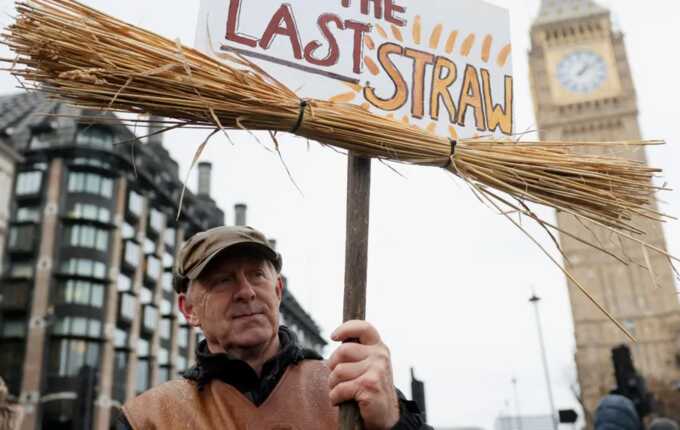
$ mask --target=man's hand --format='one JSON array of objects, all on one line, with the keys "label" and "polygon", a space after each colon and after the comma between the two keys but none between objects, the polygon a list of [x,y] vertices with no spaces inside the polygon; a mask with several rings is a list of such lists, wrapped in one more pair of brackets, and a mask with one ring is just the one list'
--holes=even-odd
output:
[{"label": "man's hand", "polygon": [[334,352],[329,361],[331,372],[329,379],[330,393],[330,401],[335,405],[354,399],[358,404],[366,430],[384,430],[391,429],[399,420],[399,406],[393,379],[389,349],[382,342],[378,332],[373,326],[364,321],[349,321],[338,328],[331,336],[332,340],[342,342],[352,339],[358,339],[358,343],[346,343],[342,345]]}]

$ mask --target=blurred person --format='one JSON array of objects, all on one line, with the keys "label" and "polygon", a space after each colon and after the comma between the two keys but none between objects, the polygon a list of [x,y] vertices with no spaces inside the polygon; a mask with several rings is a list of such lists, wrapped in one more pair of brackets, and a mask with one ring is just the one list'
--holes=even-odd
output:
[{"label": "blurred person", "polygon": [[23,419],[23,410],[20,405],[12,404],[8,401],[9,391],[4,381],[0,376],[0,430],[19,430]]},{"label": "blurred person", "polygon": [[643,426],[634,404],[630,399],[620,395],[608,395],[601,400],[595,412],[594,425],[594,430],[643,430]]},{"label": "blurred person", "polygon": [[357,401],[366,430],[407,429],[428,429],[415,402],[408,401],[394,388],[390,353],[374,326],[364,321],[350,321],[340,326],[331,336],[334,341],[347,342],[340,346],[326,363],[316,352],[301,348],[293,331],[279,324],[279,312],[284,286],[280,275],[282,260],[263,234],[249,227],[220,227],[194,235],[181,248],[175,269],[175,289],[178,294],[178,305],[188,324],[202,330],[205,338],[197,347],[196,364],[183,374],[183,379],[165,383],[142,394],[123,405],[122,428],[138,430],[183,428],[200,429],[337,429],[338,404],[352,400]]}]

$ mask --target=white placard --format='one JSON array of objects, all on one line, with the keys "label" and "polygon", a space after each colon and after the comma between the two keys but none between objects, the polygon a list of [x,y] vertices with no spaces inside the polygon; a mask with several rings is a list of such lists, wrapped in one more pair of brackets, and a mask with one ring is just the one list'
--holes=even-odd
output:
[{"label": "white placard", "polygon": [[201,0],[196,42],[196,48],[218,58],[221,51],[237,52],[257,64],[300,96],[362,105],[373,112],[426,128],[438,134],[457,138],[492,135],[499,137],[513,133],[513,87],[509,15],[507,10],[476,0]]}]

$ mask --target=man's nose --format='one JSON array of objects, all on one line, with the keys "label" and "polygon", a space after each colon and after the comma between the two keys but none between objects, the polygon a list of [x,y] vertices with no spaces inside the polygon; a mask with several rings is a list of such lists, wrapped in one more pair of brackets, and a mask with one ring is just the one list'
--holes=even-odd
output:
[{"label": "man's nose", "polygon": [[249,281],[245,275],[238,275],[238,281],[236,286],[235,299],[239,301],[250,301],[254,299],[256,295],[252,285]]}]

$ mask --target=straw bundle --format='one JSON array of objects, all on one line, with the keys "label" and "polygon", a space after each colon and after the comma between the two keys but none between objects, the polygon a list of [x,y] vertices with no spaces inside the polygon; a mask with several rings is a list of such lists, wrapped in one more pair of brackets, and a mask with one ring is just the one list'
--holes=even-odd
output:
[{"label": "straw bundle", "polygon": [[[369,157],[412,164],[443,167],[467,181],[481,197],[498,208],[502,206],[530,216],[547,228],[558,229],[535,216],[524,202],[528,201],[552,207],[630,237],[644,232],[632,222],[634,216],[662,220],[663,216],[647,204],[658,189],[651,182],[658,170],[633,161],[602,156],[588,156],[577,150],[583,147],[630,148],[663,142],[586,143],[582,142],[517,142],[474,139],[457,141],[452,154],[452,141],[431,134],[424,130],[373,114],[358,106],[319,100],[301,101],[295,93],[240,56],[223,53],[220,61],[188,47],[125,23],[71,0],[35,0],[17,3],[18,18],[3,34],[4,41],[17,55],[10,69],[15,76],[52,95],[84,107],[152,114],[175,119],[176,126],[209,127],[217,130],[230,129],[268,130],[272,133],[294,131],[298,135]],[[516,201],[495,193],[493,189],[511,195]]]}]

